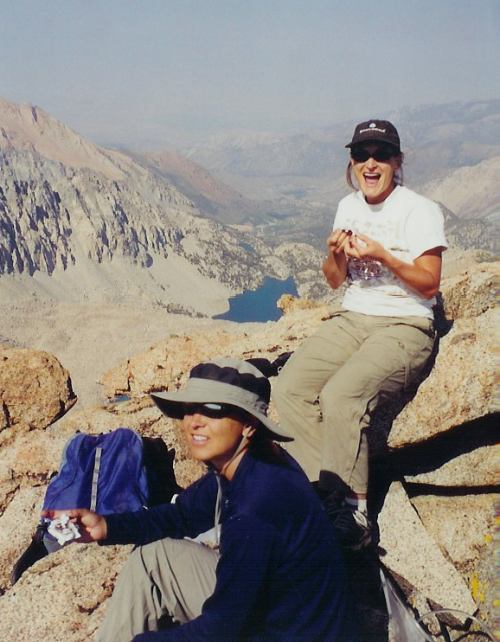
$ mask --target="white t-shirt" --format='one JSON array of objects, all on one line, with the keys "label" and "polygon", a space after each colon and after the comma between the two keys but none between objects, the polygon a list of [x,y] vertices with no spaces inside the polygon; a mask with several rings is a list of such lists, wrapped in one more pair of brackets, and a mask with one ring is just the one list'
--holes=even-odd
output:
[{"label": "white t-shirt", "polygon": [[[400,259],[410,264],[426,251],[438,247],[447,248],[447,243],[444,233],[444,222],[442,212],[436,203],[402,186],[397,186],[383,203],[376,205],[367,204],[361,191],[350,194],[340,201],[334,221],[334,228],[347,229],[355,233],[361,233],[381,243],[387,250]],[[348,286],[343,301],[343,308],[370,315],[393,316],[418,316],[432,318],[432,306],[436,303],[435,298],[425,299],[409,288],[388,269],[379,262],[372,259],[348,259]]]}]

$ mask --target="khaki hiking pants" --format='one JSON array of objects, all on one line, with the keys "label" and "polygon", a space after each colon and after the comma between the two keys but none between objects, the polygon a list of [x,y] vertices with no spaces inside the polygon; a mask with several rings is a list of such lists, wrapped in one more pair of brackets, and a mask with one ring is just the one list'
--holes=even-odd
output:
[{"label": "khaki hiking pants", "polygon": [[420,317],[391,317],[373,316],[342,310],[322,324],[316,334],[306,339],[285,365],[273,385],[273,397],[281,423],[296,439],[286,447],[302,466],[312,482],[321,478],[320,487],[329,492],[327,480],[338,476],[353,492],[366,494],[368,482],[368,447],[365,430],[380,398],[392,395],[404,389],[422,370],[432,351],[435,336],[432,320]]},{"label": "khaki hiking pants", "polygon": [[218,552],[204,545],[189,540],[165,538],[134,549],[118,578],[104,621],[96,637],[96,642],[130,642],[135,635],[148,631],[156,631],[160,620],[166,617],[182,624],[190,621],[200,615],[204,602],[214,592],[216,579],[215,572],[219,556]]}]

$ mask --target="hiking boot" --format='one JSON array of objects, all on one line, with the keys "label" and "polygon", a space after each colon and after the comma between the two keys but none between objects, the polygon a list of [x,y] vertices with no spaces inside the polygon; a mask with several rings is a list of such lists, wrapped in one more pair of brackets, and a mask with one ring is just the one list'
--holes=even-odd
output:
[{"label": "hiking boot", "polygon": [[342,547],[355,551],[360,550],[371,545],[372,541],[372,526],[366,514],[360,511],[344,505],[336,510],[327,513],[332,523],[338,540]]},{"label": "hiking boot", "polygon": [[333,514],[336,514],[339,509],[344,506],[344,502],[345,498],[344,494],[338,490],[332,491],[325,491],[318,487],[316,487],[316,491],[321,500],[326,512],[330,518]]}]

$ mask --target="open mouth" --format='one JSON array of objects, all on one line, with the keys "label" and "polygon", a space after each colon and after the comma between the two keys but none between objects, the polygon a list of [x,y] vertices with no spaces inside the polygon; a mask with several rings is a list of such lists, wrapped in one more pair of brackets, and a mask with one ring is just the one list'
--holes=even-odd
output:
[{"label": "open mouth", "polygon": [[376,186],[380,178],[380,174],[378,173],[364,173],[363,175],[366,185],[371,186]]}]

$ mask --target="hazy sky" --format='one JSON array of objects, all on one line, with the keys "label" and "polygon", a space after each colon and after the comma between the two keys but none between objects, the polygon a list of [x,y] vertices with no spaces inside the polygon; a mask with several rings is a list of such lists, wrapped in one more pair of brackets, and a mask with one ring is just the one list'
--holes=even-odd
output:
[{"label": "hazy sky", "polygon": [[13,101],[34,103],[96,142],[165,143],[227,130],[292,131],[352,118],[372,117],[403,106],[500,97],[500,0],[231,0],[0,0],[0,95]]}]

